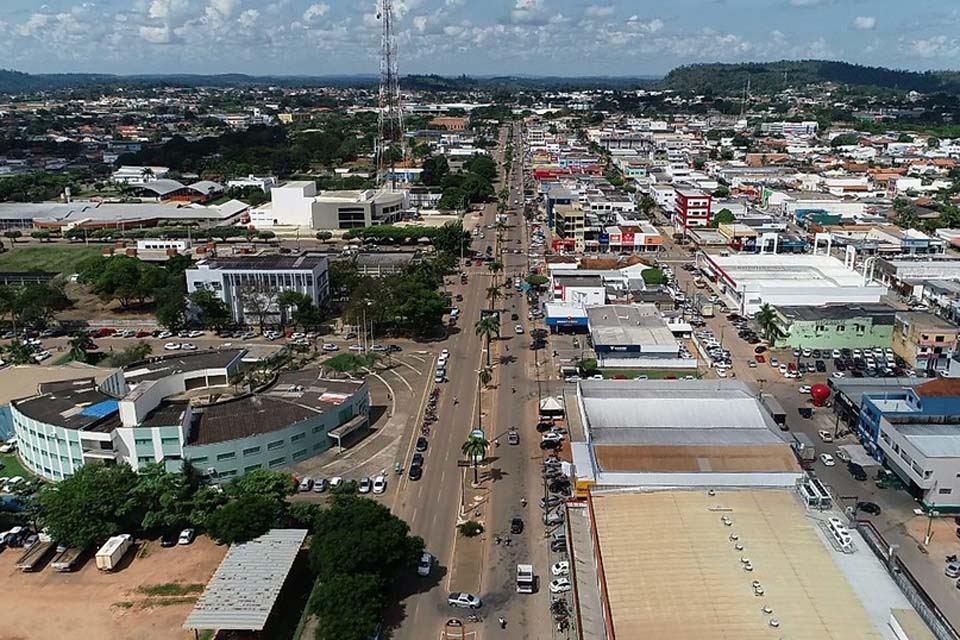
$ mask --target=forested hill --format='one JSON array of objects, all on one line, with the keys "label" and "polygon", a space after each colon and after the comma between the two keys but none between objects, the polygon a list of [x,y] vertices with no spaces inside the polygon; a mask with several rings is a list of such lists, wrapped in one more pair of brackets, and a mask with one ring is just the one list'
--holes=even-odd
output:
[{"label": "forested hill", "polygon": [[739,93],[743,91],[749,78],[751,91],[755,93],[772,93],[787,88],[829,82],[847,85],[928,93],[940,91],[960,95],[960,73],[952,71],[916,72],[858,65],[843,62],[819,60],[802,60],[758,63],[721,64],[717,63],[686,65],[672,70],[661,83],[664,88],[685,91],[703,92],[707,90],[724,94]]}]

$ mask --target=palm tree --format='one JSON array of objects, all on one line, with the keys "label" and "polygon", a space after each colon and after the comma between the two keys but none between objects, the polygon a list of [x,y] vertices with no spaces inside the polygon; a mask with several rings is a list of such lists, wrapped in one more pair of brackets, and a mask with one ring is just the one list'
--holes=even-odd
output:
[{"label": "palm tree", "polygon": [[495,306],[496,300],[504,296],[503,295],[499,287],[494,285],[487,288],[487,297],[490,303],[490,309],[493,310]]},{"label": "palm tree", "polygon": [[478,485],[478,463],[484,459],[489,443],[484,437],[471,434],[461,447],[461,451],[467,458],[468,462],[472,462],[474,473],[474,485]]},{"label": "palm tree", "polygon": [[70,355],[73,360],[79,362],[86,362],[89,348],[90,350],[94,344],[89,334],[83,331],[79,331],[71,337],[69,342],[70,350]]},{"label": "palm tree", "polygon": [[492,380],[493,376],[489,368],[482,368],[478,373],[479,383],[485,387],[489,385]]},{"label": "palm tree", "polygon": [[475,322],[475,331],[476,335],[485,337],[487,350],[487,368],[491,367],[491,340],[494,333],[499,333],[499,323],[497,317],[493,315],[488,315]]},{"label": "palm tree", "polygon": [[496,274],[503,270],[503,263],[498,260],[494,260],[488,265],[488,269],[496,276]]},{"label": "palm tree", "polygon": [[777,313],[774,308],[765,302],[754,317],[769,345],[772,347],[777,339],[782,336],[778,323]]}]

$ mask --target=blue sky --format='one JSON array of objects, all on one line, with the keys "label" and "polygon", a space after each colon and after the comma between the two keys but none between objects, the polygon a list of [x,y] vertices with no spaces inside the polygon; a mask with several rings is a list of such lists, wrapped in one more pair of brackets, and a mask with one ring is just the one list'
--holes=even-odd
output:
[{"label": "blue sky", "polygon": [[[960,68],[960,3],[953,0],[396,0],[402,73],[590,75],[659,75],[680,64],[696,62],[823,58],[918,70]],[[46,0],[0,0],[0,66],[30,72],[192,73],[311,74],[375,73],[379,31],[374,0]]]}]

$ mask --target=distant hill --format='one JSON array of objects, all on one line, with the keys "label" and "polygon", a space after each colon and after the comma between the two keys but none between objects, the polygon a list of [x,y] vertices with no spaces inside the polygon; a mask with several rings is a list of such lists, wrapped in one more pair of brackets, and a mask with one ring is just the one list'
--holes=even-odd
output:
[{"label": "distant hill", "polygon": [[743,92],[749,77],[751,90],[756,93],[771,93],[786,88],[829,82],[847,85],[926,93],[941,92],[960,94],[960,73],[952,71],[917,72],[865,66],[836,61],[816,60],[784,61],[760,63],[721,64],[717,63],[686,65],[673,69],[661,82],[662,87],[675,90],[703,92],[708,89],[716,93],[729,94]]}]

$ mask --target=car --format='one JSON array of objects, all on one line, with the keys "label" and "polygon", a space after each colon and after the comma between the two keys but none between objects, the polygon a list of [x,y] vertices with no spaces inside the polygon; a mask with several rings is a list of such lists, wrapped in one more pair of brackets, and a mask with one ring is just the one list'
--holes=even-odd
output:
[{"label": "car", "polygon": [[191,343],[182,343],[181,345],[181,349],[184,350],[190,351],[197,350],[197,347]]},{"label": "car", "polygon": [[387,346],[378,344],[374,344],[373,346],[372,344],[371,350],[378,353],[384,353],[388,350]]},{"label": "car", "polygon": [[161,539],[161,547],[168,548],[176,546],[178,542],[179,538],[179,533],[175,530],[167,530],[162,534]]},{"label": "car", "polygon": [[867,476],[866,472],[861,465],[851,462],[847,464],[848,471],[855,480],[860,481],[867,481]]},{"label": "car", "polygon": [[834,458],[830,454],[826,453],[820,454],[820,459],[824,466],[831,467],[835,465]]},{"label": "car", "polygon": [[834,457],[845,464],[851,461],[850,455],[842,448],[837,448],[834,453]]},{"label": "car", "polygon": [[524,334],[524,330],[523,326],[519,324],[515,326],[515,334],[520,335]]},{"label": "car", "polygon": [[313,491],[316,493],[322,493],[326,491],[328,487],[328,483],[326,479],[322,478],[317,478],[314,482]]},{"label": "car", "polygon": [[299,485],[299,492],[308,492],[313,488],[314,480],[309,477],[305,477],[300,480]]},{"label": "car", "polygon": [[572,584],[568,578],[564,577],[560,578],[556,578],[549,583],[549,588],[550,592],[555,594],[569,592],[572,588]]},{"label": "car", "polygon": [[377,495],[385,493],[387,485],[387,478],[383,475],[377,475],[373,480],[372,492]]},{"label": "car", "polygon": [[956,578],[960,577],[960,562],[956,561],[948,562],[945,568],[945,575],[949,578]]},{"label": "car", "polygon": [[164,345],[164,349],[170,351],[181,350],[181,344],[174,342],[169,342]]},{"label": "car", "polygon": [[196,533],[193,528],[186,528],[181,531],[179,535],[178,541],[178,545],[190,545],[194,541]]},{"label": "car", "polygon": [[550,550],[557,553],[565,553],[567,550],[567,543],[565,537],[561,537],[559,538],[552,538],[550,544]]},{"label": "car", "polygon": [[369,477],[364,477],[360,479],[358,487],[358,493],[363,494],[370,493],[372,488],[372,484]]},{"label": "car", "polygon": [[343,478],[339,476],[333,476],[329,481],[329,486],[331,490],[337,489],[343,485]]},{"label": "car", "polygon": [[563,434],[553,431],[548,431],[550,432],[543,433],[541,437],[543,442],[552,441],[559,442],[563,440]]},{"label": "car", "polygon": [[798,388],[798,392],[801,394],[809,394],[811,390],[811,386],[809,385],[802,385]]},{"label": "car", "polygon": [[473,594],[465,592],[454,592],[449,594],[447,602],[450,607],[459,608],[479,609],[482,605],[481,599],[477,596]]},{"label": "car", "polygon": [[549,497],[540,499],[539,504],[541,509],[550,509],[561,504],[565,500],[561,497],[557,496],[549,496]]},{"label": "car", "polygon": [[836,379],[840,379],[845,377],[845,374],[841,371],[834,371],[831,375],[832,377]]},{"label": "car", "polygon": [[520,445],[520,437],[518,431],[510,431],[507,438],[508,444],[513,445]]},{"label": "car", "polygon": [[868,514],[873,516],[880,515],[882,509],[876,503],[867,501],[860,501],[862,502],[857,502],[856,507],[857,510]]},{"label": "car", "polygon": [[816,360],[815,363],[815,367],[816,371],[821,373],[826,372],[826,365],[824,361],[822,360]]},{"label": "car", "polygon": [[821,429],[822,430],[818,430],[818,435],[821,440],[826,443],[830,443],[834,441],[833,435],[829,431]]},{"label": "car", "polygon": [[327,352],[334,352],[339,350],[339,346],[335,344],[331,343],[324,343],[321,348],[322,351]]},{"label": "car", "polygon": [[424,577],[429,576],[434,562],[434,557],[428,552],[424,551],[421,556],[417,569],[417,575]]},{"label": "car", "polygon": [[445,375],[443,370],[439,370],[435,372],[435,376],[434,381],[436,384],[440,384],[444,382],[445,380]]},{"label": "car", "polygon": [[812,357],[813,353],[810,349],[803,348],[801,352],[802,356],[808,358]]},{"label": "car", "polygon": [[408,475],[409,480],[414,481],[419,481],[422,477],[422,467],[418,465],[414,465],[409,468]]},{"label": "car", "polygon": [[754,353],[759,355],[764,353],[767,351],[767,347],[761,345],[754,348]]},{"label": "car", "polygon": [[765,363],[766,359],[764,355],[756,355],[755,359],[757,363]]},{"label": "car", "polygon": [[551,566],[551,574],[555,577],[564,577],[569,575],[570,570],[570,566],[568,561],[558,561]]},{"label": "car", "polygon": [[518,517],[514,517],[511,521],[511,534],[518,535],[522,533],[524,529],[524,523],[522,519]]},{"label": "car", "polygon": [[415,449],[419,452],[425,452],[428,448],[428,440],[425,436],[421,436],[417,438]]},{"label": "car", "polygon": [[365,350],[364,345],[354,344],[348,347],[348,350],[356,352],[364,352]]}]

